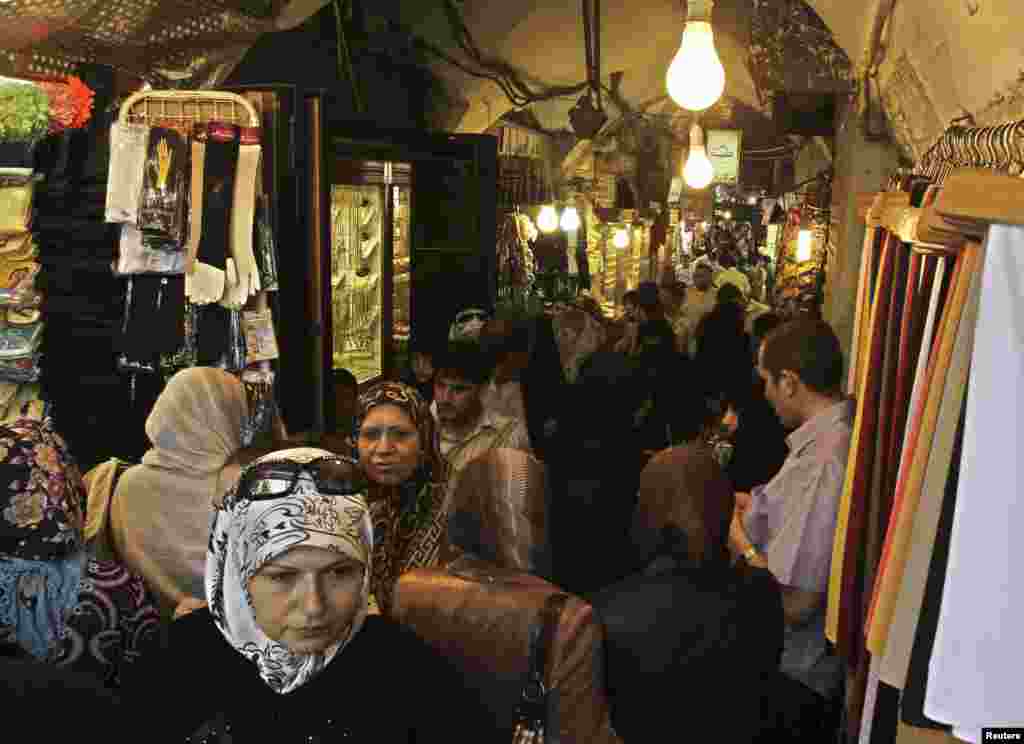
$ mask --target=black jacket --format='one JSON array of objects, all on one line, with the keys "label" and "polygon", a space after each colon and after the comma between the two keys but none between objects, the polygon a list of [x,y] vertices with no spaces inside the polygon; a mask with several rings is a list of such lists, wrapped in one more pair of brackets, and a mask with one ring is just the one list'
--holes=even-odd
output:
[{"label": "black jacket", "polygon": [[614,727],[626,743],[662,741],[667,730],[680,740],[699,742],[725,740],[739,744],[755,741],[763,724],[770,684],[781,658],[784,631],[780,587],[766,570],[739,571],[725,567],[713,573],[696,569],[678,569],[656,576],[636,574],[600,592],[590,599],[604,627],[606,683]]},{"label": "black jacket", "polygon": [[276,694],[261,678],[255,665],[230,646],[213,622],[210,612],[204,608],[170,624],[168,649],[141,659],[125,680],[123,691],[127,710],[150,741],[179,743],[220,714],[229,723],[234,742],[273,742],[280,744],[345,741],[399,744],[479,740],[484,713],[475,693],[465,688],[458,672],[410,631],[380,616],[370,616],[352,642],[315,678],[290,694]]}]

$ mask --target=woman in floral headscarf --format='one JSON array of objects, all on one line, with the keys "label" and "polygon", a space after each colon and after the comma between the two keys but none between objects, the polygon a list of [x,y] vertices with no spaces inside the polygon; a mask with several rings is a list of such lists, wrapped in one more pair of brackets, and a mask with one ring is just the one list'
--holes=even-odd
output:
[{"label": "woman in floral headscarf", "polygon": [[26,657],[92,676],[95,681],[115,688],[124,667],[157,641],[158,611],[140,579],[115,562],[89,559],[83,545],[83,521],[84,488],[81,475],[62,438],[53,430],[51,420],[21,419],[0,427],[0,646],[5,655]]},{"label": "woman in floral headscarf", "polygon": [[444,496],[447,482],[447,468],[441,456],[433,419],[428,405],[415,389],[401,383],[386,382],[376,385],[360,396],[355,432],[357,454],[370,482],[368,495],[377,541],[371,590],[377,606],[385,614],[389,612],[393,585],[401,574],[413,568],[437,566],[446,523]]},{"label": "woman in floral headscarf", "polygon": [[[353,460],[316,448],[297,448],[267,454],[247,467],[214,515],[205,574],[207,606],[171,623],[167,648],[143,661],[126,694],[126,708],[142,723],[160,720],[160,726],[146,725],[147,738],[177,744],[213,719],[220,718],[231,741],[288,744],[346,741],[403,744],[451,741],[450,711],[459,711],[458,733],[461,737],[464,710],[468,719],[481,721],[480,707],[447,662],[409,631],[386,618],[366,616],[375,541],[361,473]],[[382,659],[401,659],[403,674],[397,675]]]}]

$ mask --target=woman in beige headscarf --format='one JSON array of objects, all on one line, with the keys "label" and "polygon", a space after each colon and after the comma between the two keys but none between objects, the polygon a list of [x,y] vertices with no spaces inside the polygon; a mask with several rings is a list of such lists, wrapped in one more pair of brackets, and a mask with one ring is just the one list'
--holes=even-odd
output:
[{"label": "woman in beige headscarf", "polygon": [[110,545],[118,557],[143,578],[168,611],[187,598],[204,596],[204,573],[213,506],[234,483],[240,473],[240,458],[249,413],[245,390],[241,380],[220,369],[198,367],[184,370],[173,376],[157,400],[144,426],[153,447],[143,456],[141,464],[127,469],[117,483],[109,508]]}]

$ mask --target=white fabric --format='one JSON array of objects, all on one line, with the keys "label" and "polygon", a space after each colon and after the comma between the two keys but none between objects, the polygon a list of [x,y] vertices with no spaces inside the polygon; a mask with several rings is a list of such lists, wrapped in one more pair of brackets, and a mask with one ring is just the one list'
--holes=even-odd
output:
[{"label": "white fabric", "polygon": [[[327,666],[361,629],[367,613],[373,541],[370,514],[364,495],[329,496],[318,493],[313,478],[305,473],[299,477],[294,494],[263,500],[238,499],[233,492],[226,497],[224,507],[215,514],[207,560],[206,593],[211,613],[222,634],[237,651],[256,664],[262,679],[278,694],[287,694],[307,683]],[[299,545],[327,549],[352,558],[365,567],[359,609],[345,637],[320,654],[294,654],[286,646],[267,637],[257,623],[248,589],[249,580],[266,564]],[[322,457],[333,457],[333,453],[313,448],[298,448],[273,453],[257,459],[249,468],[270,461],[286,460],[303,463]]]},{"label": "white fabric", "polygon": [[[920,500],[914,519],[913,529],[915,538],[910,547],[884,653],[878,670],[882,681],[898,689],[904,689],[919,616],[923,602],[927,576],[933,551],[953,453],[954,436],[936,436],[925,473]],[[973,275],[954,346],[936,426],[936,432],[956,431],[966,392],[967,371],[971,362],[981,291],[981,271]]]},{"label": "white fabric", "polygon": [[952,724],[957,738],[979,743],[982,727],[1024,725],[1024,705],[1021,698],[1020,673],[1024,659],[1024,573],[1020,569],[1019,528],[1024,522],[1024,459],[1020,455],[1020,443],[1024,437],[1024,314],[1024,228],[996,225],[990,227],[982,280],[982,292],[969,385],[961,467],[944,590],[929,673],[924,713],[934,720]]},{"label": "white fabric", "polygon": [[225,271],[204,263],[196,261],[193,267],[193,272],[185,274],[185,290],[186,296],[191,303],[197,305],[209,304],[219,302],[224,296],[226,281]]},{"label": "white fabric", "polygon": [[116,122],[111,126],[110,141],[109,179],[105,205],[105,221],[113,223],[137,223],[143,185],[145,163],[149,141],[150,126],[138,124],[123,124]]},{"label": "white fabric", "polygon": [[148,273],[171,274],[184,274],[186,254],[182,251],[166,251],[147,247],[143,241],[143,234],[136,226],[125,224],[121,229],[115,273],[119,275],[127,275]]}]

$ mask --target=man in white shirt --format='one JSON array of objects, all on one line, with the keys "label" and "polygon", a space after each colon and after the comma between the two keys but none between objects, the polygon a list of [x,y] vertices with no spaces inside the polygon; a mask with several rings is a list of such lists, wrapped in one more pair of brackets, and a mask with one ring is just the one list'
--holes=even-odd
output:
[{"label": "man in white shirt", "polygon": [[453,341],[435,360],[434,400],[431,409],[438,424],[441,452],[450,466],[448,494],[453,494],[462,469],[471,461],[490,449],[507,448],[531,451],[529,436],[523,419],[506,416],[484,406],[483,393],[492,376],[494,365],[492,356],[484,352],[478,344],[465,341]]}]

